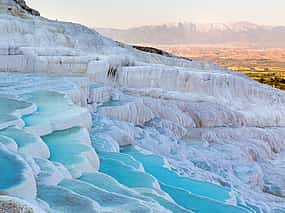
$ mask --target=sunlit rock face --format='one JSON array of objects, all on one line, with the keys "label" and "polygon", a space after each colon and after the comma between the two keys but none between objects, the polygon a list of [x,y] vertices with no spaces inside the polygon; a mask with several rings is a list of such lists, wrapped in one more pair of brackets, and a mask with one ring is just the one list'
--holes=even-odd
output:
[{"label": "sunlit rock face", "polygon": [[[127,45],[117,43],[81,25],[48,20],[30,11],[22,1],[0,1],[0,171],[5,171],[4,175],[0,172],[0,195],[5,195],[12,196],[11,201],[4,202],[4,208],[11,204],[11,209],[22,208],[15,197],[28,201],[31,205],[25,204],[24,210],[29,212],[36,208],[35,212],[155,212],[182,212],[285,212],[285,168],[285,96],[283,92],[255,82],[243,75],[226,70],[212,64],[167,57],[138,51]],[[0,209],[2,204],[0,196]]]}]

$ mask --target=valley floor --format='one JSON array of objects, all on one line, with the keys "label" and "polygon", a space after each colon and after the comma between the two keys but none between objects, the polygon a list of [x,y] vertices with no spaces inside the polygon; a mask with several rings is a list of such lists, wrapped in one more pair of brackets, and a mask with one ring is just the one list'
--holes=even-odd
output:
[{"label": "valley floor", "polygon": [[285,90],[285,49],[268,49],[238,48],[231,47],[225,48],[213,47],[201,46],[203,47],[195,46],[186,46],[165,46],[159,47],[165,50],[177,55],[190,58],[194,60],[203,61],[208,61],[219,65],[223,67],[228,68],[232,70],[241,72],[247,75],[253,79],[260,82],[280,89]]}]

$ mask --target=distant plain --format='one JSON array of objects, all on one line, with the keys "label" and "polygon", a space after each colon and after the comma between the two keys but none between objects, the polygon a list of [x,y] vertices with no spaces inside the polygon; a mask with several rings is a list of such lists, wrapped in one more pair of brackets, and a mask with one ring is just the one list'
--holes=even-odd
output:
[{"label": "distant plain", "polygon": [[280,89],[285,90],[285,49],[259,49],[255,48],[233,47],[222,47],[199,45],[188,46],[182,45],[163,45],[157,47],[180,56],[181,56],[190,58],[194,60],[203,61],[208,61],[233,70],[235,71],[239,71],[247,75],[253,79],[265,84],[267,84]]}]

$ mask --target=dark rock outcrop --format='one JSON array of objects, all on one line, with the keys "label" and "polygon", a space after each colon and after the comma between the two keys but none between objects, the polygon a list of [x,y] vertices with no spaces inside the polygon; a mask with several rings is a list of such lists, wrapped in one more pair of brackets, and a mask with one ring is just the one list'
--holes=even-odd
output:
[{"label": "dark rock outcrop", "polygon": [[29,7],[24,0],[0,0],[0,14],[7,14],[15,16],[23,17],[29,15],[36,16],[40,16],[40,13],[37,11]]},{"label": "dark rock outcrop", "polygon": [[33,9],[28,6],[27,5],[25,1],[23,0],[14,0],[20,7],[31,15],[38,16],[40,16],[40,13],[37,11]]},{"label": "dark rock outcrop", "polygon": [[153,47],[137,46],[131,46],[134,48],[141,51],[151,53],[160,55],[168,57],[171,57],[183,59],[187,60],[192,61],[191,59],[183,57],[180,57],[169,53],[160,49],[158,49]]}]

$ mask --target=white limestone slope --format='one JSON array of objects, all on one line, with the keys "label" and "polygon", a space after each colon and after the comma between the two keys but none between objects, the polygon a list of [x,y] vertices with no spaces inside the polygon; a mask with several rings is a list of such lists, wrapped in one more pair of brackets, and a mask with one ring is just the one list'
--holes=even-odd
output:
[{"label": "white limestone slope", "polygon": [[[215,65],[172,58],[141,52],[103,37],[95,31],[78,24],[60,22],[33,16],[13,4],[13,13],[9,12],[7,3],[12,1],[0,1],[0,144],[0,160],[10,169],[16,167],[15,173],[24,177],[0,188],[0,193],[23,198],[50,212],[80,211],[85,208],[85,212],[131,211],[154,212],[189,212],[194,209],[212,205],[220,209],[229,209],[237,211],[260,212],[277,212],[285,209],[284,155],[285,151],[284,137],[285,127],[285,92],[255,82],[243,75],[223,69]],[[172,179],[179,180],[180,176],[201,180],[201,186],[213,186],[224,198],[219,200],[209,193],[206,198],[197,188],[193,189],[195,193],[164,183],[169,180],[152,171],[154,167],[169,174]],[[120,154],[120,148],[133,144],[143,153],[153,153],[142,157],[131,152],[137,159],[125,154]],[[203,204],[191,208],[180,199],[182,194],[197,201]],[[168,164],[158,165],[150,160],[156,154],[155,160],[165,159]],[[98,184],[88,179],[88,175],[103,178]],[[102,168],[107,174],[101,176],[96,173],[102,160]],[[115,203],[102,201],[110,196],[115,199]],[[109,181],[114,184],[114,189],[105,184]],[[126,182],[125,175],[129,175],[131,179]],[[91,120],[91,112],[97,112]],[[173,176],[173,170],[179,177]],[[216,187],[208,182],[220,185]]]}]

